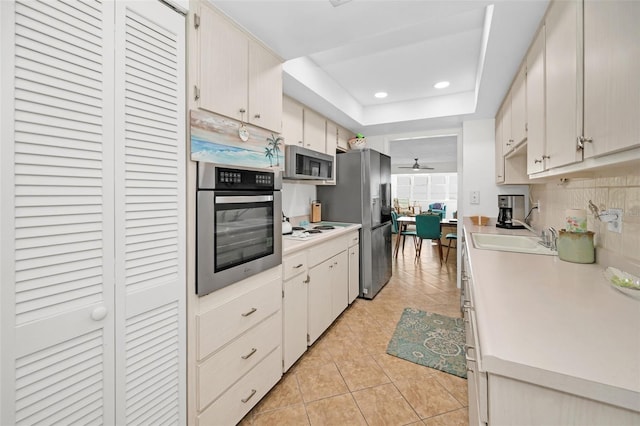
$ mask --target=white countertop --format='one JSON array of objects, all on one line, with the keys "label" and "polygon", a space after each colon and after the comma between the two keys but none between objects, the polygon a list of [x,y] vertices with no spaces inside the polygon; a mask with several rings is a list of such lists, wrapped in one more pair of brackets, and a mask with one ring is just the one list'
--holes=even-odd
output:
[{"label": "white countertop", "polygon": [[[283,256],[285,256],[310,247],[315,245],[357,230],[361,228],[361,224],[340,223],[340,226],[336,226],[336,229],[321,234],[317,234],[305,240],[294,240],[283,237]],[[322,222],[320,223],[313,223],[310,227],[327,223],[326,222]],[[332,224],[336,222],[329,222]]]},{"label": "white countertop", "polygon": [[570,263],[561,260],[556,256],[535,255],[475,249],[471,237],[471,232],[533,235],[527,230],[506,230],[495,227],[495,220],[487,226],[475,226],[465,217],[464,229],[473,279],[472,289],[481,351],[480,368],[487,372],[514,378],[589,398],[640,412],[640,301],[626,296],[609,286],[602,273],[607,265]]}]

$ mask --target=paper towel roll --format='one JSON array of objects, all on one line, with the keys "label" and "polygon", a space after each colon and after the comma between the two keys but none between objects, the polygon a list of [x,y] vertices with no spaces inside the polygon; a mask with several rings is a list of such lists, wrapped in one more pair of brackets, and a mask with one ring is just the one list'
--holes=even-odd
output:
[{"label": "paper towel roll", "polygon": [[586,210],[582,209],[569,209],[565,211],[566,224],[566,228],[567,232],[575,232],[582,233],[587,232],[587,221]]}]

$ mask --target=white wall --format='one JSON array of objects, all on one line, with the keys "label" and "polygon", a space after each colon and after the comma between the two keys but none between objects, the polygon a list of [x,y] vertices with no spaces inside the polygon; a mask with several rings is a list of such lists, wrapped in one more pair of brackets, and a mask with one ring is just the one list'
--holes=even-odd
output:
[{"label": "white wall", "polygon": [[310,215],[310,207],[311,201],[317,199],[316,186],[312,184],[290,183],[283,183],[282,194],[282,206],[284,214],[288,217],[306,216]]},{"label": "white wall", "polygon": [[[491,119],[463,121],[462,150],[462,167],[458,170],[460,179],[459,181],[460,191],[458,203],[459,217],[478,215],[482,215],[490,217],[497,217],[498,212],[497,203],[498,194],[520,194],[525,195],[525,208],[528,212],[529,190],[528,185],[496,185],[495,180],[495,120]],[[470,191],[480,191],[479,204],[470,204]]]}]

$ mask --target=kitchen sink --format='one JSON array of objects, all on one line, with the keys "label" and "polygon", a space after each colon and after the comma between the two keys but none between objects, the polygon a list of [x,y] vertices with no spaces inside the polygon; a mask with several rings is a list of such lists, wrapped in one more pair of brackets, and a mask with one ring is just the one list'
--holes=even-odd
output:
[{"label": "kitchen sink", "polygon": [[474,247],[478,249],[500,251],[505,251],[532,254],[549,255],[557,255],[557,252],[540,244],[540,239],[536,237],[517,235],[487,234],[481,233],[471,233]]}]

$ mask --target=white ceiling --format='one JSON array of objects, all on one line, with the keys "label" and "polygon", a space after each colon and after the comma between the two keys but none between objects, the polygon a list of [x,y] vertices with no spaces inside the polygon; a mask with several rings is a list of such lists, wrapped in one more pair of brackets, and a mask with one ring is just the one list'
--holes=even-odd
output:
[{"label": "white ceiling", "polygon": [[[370,136],[388,134],[399,135],[441,129],[460,128],[463,120],[494,117],[546,9],[549,0],[351,0],[335,8],[328,0],[210,0],[217,7],[285,60],[283,81],[285,93],[351,130]],[[412,161],[415,155],[400,156],[392,154],[392,163]],[[448,89],[438,90],[432,86],[443,79],[452,82]],[[378,91],[388,92],[389,96],[381,101],[373,96]],[[427,139],[416,138],[404,144],[425,144]],[[429,138],[429,146],[433,147],[444,140]],[[449,161],[455,161],[455,151]],[[432,161],[425,157],[424,164]]]}]

